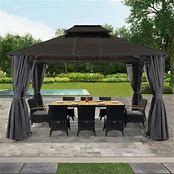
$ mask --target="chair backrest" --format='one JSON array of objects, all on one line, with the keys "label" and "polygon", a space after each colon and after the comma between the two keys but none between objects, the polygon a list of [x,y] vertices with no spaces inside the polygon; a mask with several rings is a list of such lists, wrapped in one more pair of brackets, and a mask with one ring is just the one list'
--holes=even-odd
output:
[{"label": "chair backrest", "polygon": [[86,101],[84,100],[92,101],[93,99],[93,97],[81,97],[81,101]]},{"label": "chair backrest", "polygon": [[114,121],[122,121],[124,119],[125,111],[125,105],[118,105],[114,106],[107,106],[107,120]]},{"label": "chair backrest", "polygon": [[63,101],[74,101],[75,99],[75,97],[63,97]]},{"label": "chair backrest", "polygon": [[50,121],[65,121],[67,118],[67,107],[65,106],[49,105],[49,117]]},{"label": "chair backrest", "polygon": [[35,99],[29,99],[28,102],[30,109],[31,114],[32,113],[38,110],[36,107],[37,107],[37,103]]},{"label": "chair backrest", "polygon": [[140,109],[137,109],[143,113],[145,113],[145,109],[148,101],[146,100],[148,99],[142,99],[139,101],[138,108]]},{"label": "chair backrest", "polygon": [[111,101],[111,97],[99,97],[99,100],[107,101]]},{"label": "chair backrest", "polygon": [[94,106],[88,105],[90,106],[86,105],[88,106],[84,105],[79,105],[78,108],[78,121],[94,121],[95,119],[95,106]]}]

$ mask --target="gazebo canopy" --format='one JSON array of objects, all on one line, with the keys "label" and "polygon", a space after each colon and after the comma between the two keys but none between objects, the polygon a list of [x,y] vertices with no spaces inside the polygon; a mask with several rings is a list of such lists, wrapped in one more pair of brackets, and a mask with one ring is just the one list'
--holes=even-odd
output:
[{"label": "gazebo canopy", "polygon": [[37,44],[20,50],[10,55],[21,55],[30,56],[34,57],[38,61],[44,62],[53,61],[62,61],[66,62],[81,61],[120,61],[124,62],[135,61],[141,57],[156,55],[164,55],[164,53],[158,50],[150,48],[145,47],[114,36],[109,35],[110,31],[106,29],[99,25],[76,25],[69,29],[65,31],[65,35],[51,39],[47,41],[43,42]]}]

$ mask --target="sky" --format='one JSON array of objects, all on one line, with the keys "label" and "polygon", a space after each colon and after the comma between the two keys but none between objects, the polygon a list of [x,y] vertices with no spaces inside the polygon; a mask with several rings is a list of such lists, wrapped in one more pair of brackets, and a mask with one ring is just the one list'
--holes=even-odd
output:
[{"label": "sky", "polygon": [[129,14],[129,8],[124,5],[121,0],[0,0],[0,35],[4,36],[7,33],[16,33],[20,35],[24,35],[26,33],[31,33],[35,39],[47,40],[55,36],[55,32],[57,28],[69,28],[75,25],[85,24],[92,25],[96,25],[111,24],[115,28],[121,27],[127,25],[125,21]]}]

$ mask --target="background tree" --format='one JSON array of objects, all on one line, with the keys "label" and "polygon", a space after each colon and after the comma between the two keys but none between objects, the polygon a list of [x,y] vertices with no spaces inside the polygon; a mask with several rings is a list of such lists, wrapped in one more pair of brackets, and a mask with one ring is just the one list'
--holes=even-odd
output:
[{"label": "background tree", "polygon": [[5,37],[0,36],[0,69],[7,73],[9,76],[11,72],[11,59],[5,55],[9,52],[13,52],[18,50],[32,45],[37,43],[41,42],[41,40],[37,40],[33,38],[31,34],[27,34],[23,36],[15,35],[11,34],[6,34],[8,35],[4,36]]},{"label": "background tree", "polygon": [[65,34],[65,32],[66,28],[58,28],[55,33],[55,36],[61,36]]},{"label": "background tree", "polygon": [[166,61],[166,69],[168,69],[170,65],[171,77],[170,86],[174,88],[174,0],[147,0],[149,1],[141,0],[124,0],[125,5],[129,6],[131,11],[131,13],[128,19],[128,21],[131,25],[130,29],[132,37],[132,40],[138,43],[155,48],[160,48],[164,50],[167,54],[168,55]]}]

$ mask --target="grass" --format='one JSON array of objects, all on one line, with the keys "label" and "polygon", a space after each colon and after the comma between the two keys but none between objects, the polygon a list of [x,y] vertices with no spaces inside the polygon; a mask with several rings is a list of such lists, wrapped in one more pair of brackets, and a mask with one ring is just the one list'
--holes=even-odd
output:
[{"label": "grass", "polygon": [[[114,83],[97,83],[73,82],[69,82],[65,83],[55,83],[43,84],[42,89],[86,89],[89,91],[90,95],[95,96],[131,96],[132,94],[132,90],[129,83],[128,82]],[[10,84],[0,84],[0,90],[3,89],[11,89],[12,85]],[[31,88],[31,85],[30,86]]]},{"label": "grass", "polygon": [[130,164],[120,163],[59,163],[58,165],[58,169],[57,173],[60,174],[133,174],[133,172],[129,165]]}]

